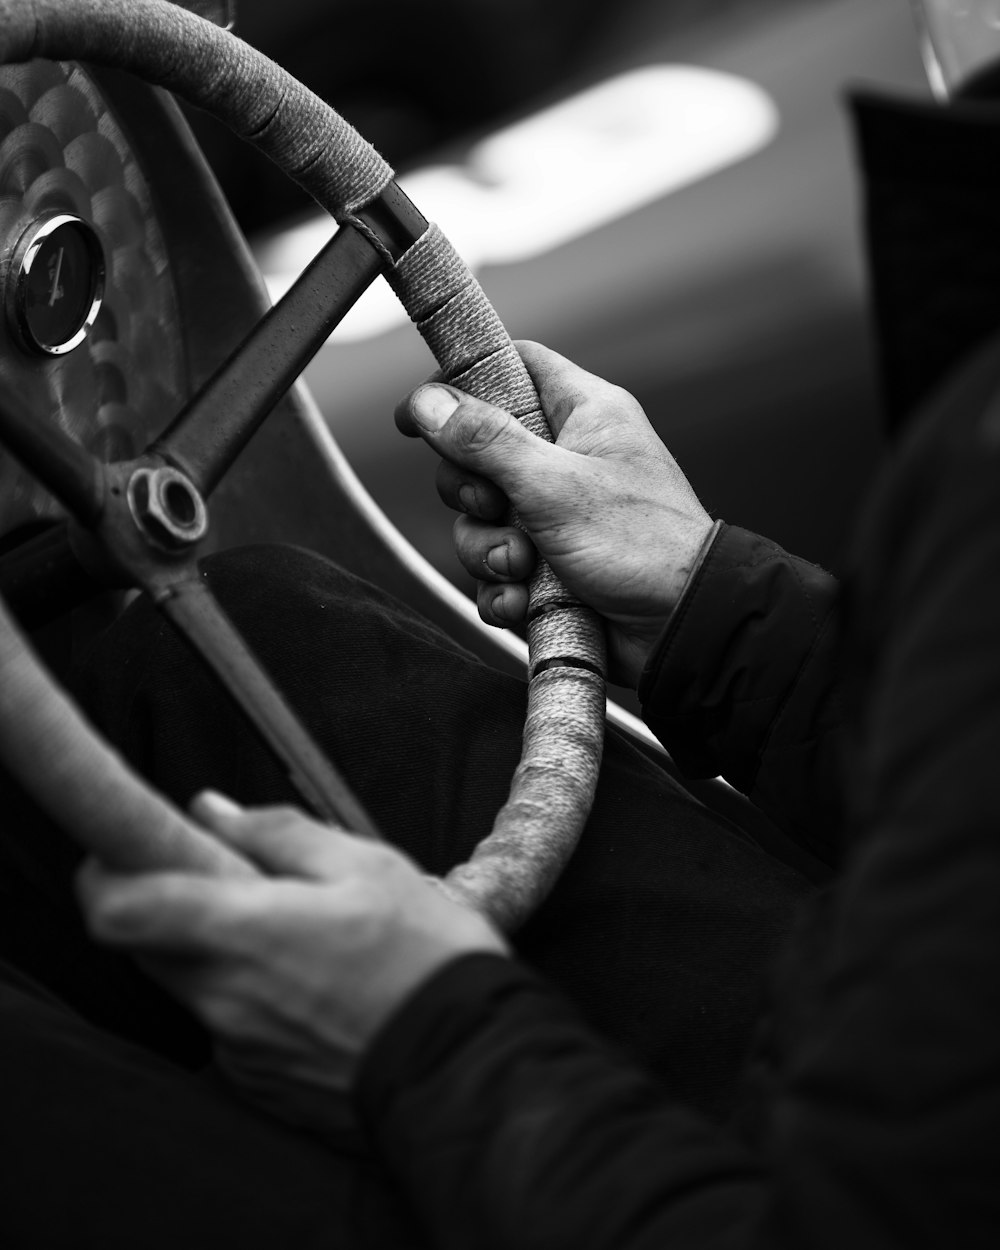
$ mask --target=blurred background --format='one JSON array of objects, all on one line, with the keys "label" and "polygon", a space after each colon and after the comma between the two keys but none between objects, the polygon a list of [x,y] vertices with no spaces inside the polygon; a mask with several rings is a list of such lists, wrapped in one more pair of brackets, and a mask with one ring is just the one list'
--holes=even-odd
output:
[{"label": "blurred background", "polygon": [[[237,30],[333,103],[395,166],[405,189],[427,216],[438,221],[476,271],[514,338],[535,338],[635,393],[712,513],[768,535],[799,554],[837,571],[856,504],[878,463],[881,446],[877,380],[868,329],[859,195],[844,99],[853,84],[926,97],[928,92],[907,0],[421,0],[239,0]],[[396,434],[391,409],[435,365],[417,333],[403,323],[386,291],[368,295],[310,366],[306,379],[334,434],[369,490],[407,537],[459,586],[470,587],[451,554],[451,517],[436,500],[431,453]],[[200,136],[276,295],[287,286],[332,230],[295,187],[210,123],[196,119]]]}]

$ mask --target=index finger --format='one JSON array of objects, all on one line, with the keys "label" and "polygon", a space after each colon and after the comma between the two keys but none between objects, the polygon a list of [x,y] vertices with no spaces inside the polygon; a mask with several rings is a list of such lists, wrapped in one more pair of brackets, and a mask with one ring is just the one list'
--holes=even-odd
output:
[{"label": "index finger", "polygon": [[335,879],[357,851],[359,837],[329,823],[316,821],[297,808],[286,806],[241,808],[225,797],[211,791],[203,791],[192,800],[191,811],[221,839],[258,867],[270,874],[317,880]]},{"label": "index finger", "polygon": [[622,387],[584,369],[539,342],[520,340],[514,343],[538,394],[553,437],[557,438],[571,416],[587,409],[590,416],[600,416],[603,422],[624,426],[645,427],[649,424],[640,404]]},{"label": "index finger", "polygon": [[92,937],[109,944],[143,950],[164,951],[180,954],[199,954],[229,950],[231,939],[244,925],[249,913],[256,910],[260,888],[268,884],[259,878],[212,877],[174,872],[139,874],[122,874],[109,871],[92,860],[86,863],[77,878],[77,893]]}]

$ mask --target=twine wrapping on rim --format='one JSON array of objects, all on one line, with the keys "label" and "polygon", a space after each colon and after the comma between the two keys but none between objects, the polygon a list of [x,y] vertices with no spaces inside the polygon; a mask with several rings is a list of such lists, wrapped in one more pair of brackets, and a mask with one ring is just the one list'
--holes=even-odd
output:
[{"label": "twine wrapping on rim", "polygon": [[[32,59],[85,60],[130,71],[214,114],[271,158],[338,220],[348,220],[387,189],[393,170],[336,112],[270,60],[227,32],[165,0],[0,0],[0,63]],[[601,758],[605,715],[603,631],[598,617],[573,600],[542,561],[531,583],[529,614],[529,696],[522,759],[491,834],[446,879],[444,887],[509,930],[521,923],[547,894],[576,844],[592,804]],[[0,613],[0,682],[12,692],[0,705],[0,752],[46,806],[84,844],[123,867],[162,867],[166,862],[211,871],[199,833],[154,795],[155,814],[135,792],[144,788],[42,675]],[[431,226],[386,275],[453,386],[512,412],[535,435],[552,440],[534,388],[517,351],[474,276],[436,226]],[[54,782],[60,793],[57,812],[43,798]],[[53,755],[80,760],[53,773]]]},{"label": "twine wrapping on rim", "polygon": [[[491,834],[477,846],[468,862],[452,869],[444,882],[451,893],[487,911],[506,932],[518,927],[547,895],[575,847],[592,805],[602,758],[605,711],[605,641],[600,619],[565,590],[547,563],[540,559],[528,591],[529,692],[521,761],[513,777],[510,794],[497,816]],[[388,279],[440,365],[446,382],[512,413],[536,436],[553,441],[533,384],[514,345],[475,277],[437,226],[433,225],[400,259]]]}]

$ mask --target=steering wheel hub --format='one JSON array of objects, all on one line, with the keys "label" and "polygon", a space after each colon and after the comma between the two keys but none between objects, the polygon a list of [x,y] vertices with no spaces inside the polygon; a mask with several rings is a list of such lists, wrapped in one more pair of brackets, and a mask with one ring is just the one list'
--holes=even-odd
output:
[{"label": "steering wheel hub", "polygon": [[149,542],[163,550],[178,551],[198,543],[208,531],[208,515],[206,506],[199,492],[184,474],[168,465],[155,468],[138,468],[132,474],[127,485],[127,497],[130,511],[137,526]]}]

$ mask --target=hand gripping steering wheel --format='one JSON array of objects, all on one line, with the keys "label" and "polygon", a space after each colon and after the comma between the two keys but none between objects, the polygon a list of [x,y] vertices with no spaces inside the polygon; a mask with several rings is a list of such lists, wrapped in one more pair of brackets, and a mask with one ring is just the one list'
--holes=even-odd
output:
[{"label": "hand gripping steering wheel", "polygon": [[[512,412],[537,436],[552,439],[535,392],[516,350],[476,280],[435,225],[428,224],[395,184],[391,168],[338,114],[280,68],[230,33],[165,0],[0,0],[0,63],[37,59],[89,61],[131,72],[212,113],[270,157],[340,223],[340,229],[299,280],[160,437],[135,459],[104,465],[55,428],[33,419],[15,395],[0,396],[0,435],[10,451],[56,496],[118,575],[143,588],[213,668],[285,764],[307,807],[359,833],[377,836],[369,818],[256,663],[197,575],[196,548],[207,527],[205,500],[258,426],[354,301],[380,271],[387,278],[452,384]],[[529,695],[522,758],[492,832],[445,878],[444,888],[510,931],[543,900],[570,855],[589,813],[600,765],[605,710],[603,633],[598,618],[572,598],[542,561],[531,583],[529,611]],[[128,870],[174,867],[207,872],[238,872],[240,863],[140,780],[96,734],[45,674],[0,604],[0,758],[62,827],[107,863]]]}]

